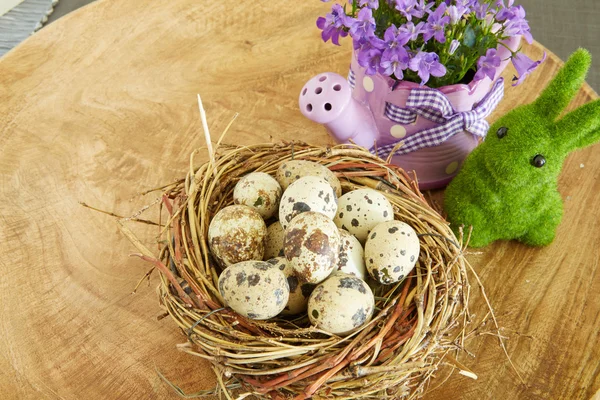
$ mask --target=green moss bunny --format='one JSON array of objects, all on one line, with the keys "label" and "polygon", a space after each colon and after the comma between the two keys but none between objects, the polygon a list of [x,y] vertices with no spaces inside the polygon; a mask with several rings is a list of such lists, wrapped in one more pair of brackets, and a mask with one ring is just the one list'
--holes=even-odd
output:
[{"label": "green moss bunny", "polygon": [[490,129],[488,137],[465,161],[461,171],[448,187],[445,193],[445,209],[454,230],[457,231],[459,226],[473,226],[470,245],[474,247],[486,246],[494,241],[515,239],[524,243],[537,246],[547,245],[552,242],[563,214],[563,203],[557,187],[558,177],[566,157],[571,151],[588,146],[600,140],[600,100],[589,103],[561,117],[562,113],[582,86],[591,64],[591,57],[588,51],[579,48],[569,59],[557,75],[534,103],[518,107],[499,119]]}]

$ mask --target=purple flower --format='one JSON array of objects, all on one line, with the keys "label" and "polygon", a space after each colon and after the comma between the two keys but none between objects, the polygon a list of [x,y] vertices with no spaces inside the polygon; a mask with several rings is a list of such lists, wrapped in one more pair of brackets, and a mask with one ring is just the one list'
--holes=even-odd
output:
[{"label": "purple flower", "polygon": [[515,6],[517,7],[512,7],[507,11],[503,10],[498,13],[496,17],[497,20],[501,21],[498,16],[504,11],[506,11],[505,15],[503,15],[505,23],[504,34],[507,36],[523,35],[527,42],[531,44],[533,42],[533,38],[531,34],[529,25],[527,20],[525,19],[526,13],[522,6]]},{"label": "purple flower", "polygon": [[410,57],[407,51],[404,47],[398,47],[393,50],[386,50],[383,54],[380,64],[381,67],[380,70],[381,73],[388,76],[395,75],[396,79],[400,80],[404,78],[403,70],[407,69]]},{"label": "purple flower", "polygon": [[358,63],[367,70],[364,72],[368,75],[373,75],[380,71],[380,64],[382,56],[382,50],[374,48],[369,49],[363,49],[359,52],[358,59]]},{"label": "purple flower", "polygon": [[452,6],[448,7],[448,14],[450,17],[450,22],[452,25],[456,25],[460,20],[467,10],[466,8],[460,8],[457,6]]},{"label": "purple flower", "polygon": [[446,7],[445,3],[441,3],[435,11],[429,15],[423,36],[425,42],[429,41],[433,36],[438,42],[443,43],[446,41],[444,30],[445,26],[450,22],[450,17],[444,15],[446,11]]},{"label": "purple flower", "polygon": [[400,41],[413,41],[417,40],[418,36],[424,32],[424,28],[425,24],[424,22],[420,22],[415,26],[412,22],[408,22],[401,26],[398,31],[401,37]]},{"label": "purple flower", "polygon": [[419,1],[417,0],[395,0],[395,8],[409,21],[411,21],[413,17],[418,18],[422,18],[425,14],[425,12],[433,5],[425,5],[424,0]]},{"label": "purple flower", "polygon": [[523,53],[519,53],[513,54],[512,58],[512,62],[516,70],[519,77],[515,76],[513,79],[513,86],[520,85],[528,75],[534,71],[542,62],[544,62],[547,56],[545,51],[543,57],[540,61],[533,61]]},{"label": "purple flower", "polygon": [[373,18],[371,9],[367,8],[362,8],[359,12],[356,19],[350,17],[346,18],[346,24],[349,28],[349,32],[353,39],[358,40],[362,38],[369,38],[374,36],[375,28],[375,19]]},{"label": "purple flower", "polygon": [[409,68],[417,73],[422,80],[421,85],[423,85],[429,81],[431,75],[437,77],[443,77],[446,73],[446,69],[439,61],[438,54],[419,51],[409,62]]},{"label": "purple flower", "polygon": [[460,43],[459,41],[455,39],[454,41],[453,39],[450,45],[449,51],[449,55],[453,55],[456,51],[460,45]]},{"label": "purple flower", "polygon": [[360,0],[359,2],[359,6],[362,7],[362,6],[367,5],[368,8],[373,9],[378,9],[379,5],[379,0]]},{"label": "purple flower", "polygon": [[366,48],[370,49],[372,46],[370,40],[369,42],[369,38],[363,38],[365,37],[357,39],[353,39],[353,46],[354,50],[364,49]]},{"label": "purple flower", "polygon": [[486,17],[488,13],[489,9],[489,4],[485,3],[475,3],[477,4],[473,5],[473,10],[475,11],[476,17],[476,18],[480,20],[484,20]]},{"label": "purple flower", "polygon": [[323,17],[319,17],[317,20],[317,27],[323,31],[321,35],[324,42],[327,42],[330,38],[333,44],[339,45],[339,36],[346,37],[347,33],[344,29],[344,23],[347,16],[340,4],[334,4],[332,7],[332,12]]},{"label": "purple flower", "polygon": [[481,56],[477,62],[478,70],[474,76],[474,80],[477,81],[484,79],[486,76],[493,80],[496,74],[496,69],[500,66],[501,62],[501,58],[497,54],[497,49],[488,49],[485,56]]},{"label": "purple flower", "polygon": [[393,24],[384,32],[384,39],[385,40],[381,41],[382,46],[380,48],[384,50],[384,53],[392,51],[403,46],[408,43],[409,39],[406,35],[400,35],[398,28]]},{"label": "purple flower", "polygon": [[514,0],[508,0],[508,4],[507,7],[504,3],[504,0],[497,0],[496,2],[496,6],[498,10],[496,18],[500,21],[502,21],[506,19],[507,18],[502,16],[504,12],[509,12],[509,9],[512,8],[513,4],[514,4]]},{"label": "purple flower", "polygon": [[479,4],[478,0],[456,0],[456,5],[448,6],[448,14],[450,17],[450,23],[453,25],[457,24],[465,14],[468,14],[474,11],[474,6],[475,8]]}]

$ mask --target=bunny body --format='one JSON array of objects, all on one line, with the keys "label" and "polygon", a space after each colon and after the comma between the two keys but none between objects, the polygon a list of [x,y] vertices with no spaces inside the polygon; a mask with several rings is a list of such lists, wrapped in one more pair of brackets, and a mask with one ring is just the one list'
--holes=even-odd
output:
[{"label": "bunny body", "polygon": [[563,214],[563,202],[558,190],[558,179],[563,163],[570,151],[592,144],[600,139],[600,100],[590,103],[558,119],[583,83],[592,59],[587,51],[581,49],[574,53],[558,74],[535,102],[516,108],[498,120],[491,128],[487,139],[466,159],[461,171],[448,187],[445,193],[445,209],[454,230],[457,231],[460,226],[473,227],[470,245],[474,247],[482,247],[496,240],[508,240],[515,239],[530,245],[541,246],[552,242]]}]

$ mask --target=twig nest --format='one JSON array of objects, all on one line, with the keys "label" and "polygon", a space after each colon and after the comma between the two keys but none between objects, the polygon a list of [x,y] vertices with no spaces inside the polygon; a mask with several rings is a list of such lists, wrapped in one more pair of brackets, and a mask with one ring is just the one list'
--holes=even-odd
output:
[{"label": "twig nest", "polygon": [[[460,332],[465,326],[469,286],[462,250],[445,220],[429,206],[418,190],[418,185],[402,170],[353,145],[343,145],[325,148],[295,143],[261,144],[241,147],[221,145],[212,161],[193,168],[186,178],[167,188],[162,198],[171,215],[161,241],[164,247],[153,263],[161,272],[160,301],[189,338],[191,345],[181,349],[210,361],[221,375],[218,386],[232,398],[249,395],[262,400],[304,399],[311,398],[382,399],[415,398],[422,395],[430,378],[439,375],[442,362],[449,353],[457,353],[465,346]],[[334,221],[336,179],[347,199],[339,211],[347,212],[347,204],[357,213],[346,227],[351,228],[354,217],[365,231],[378,234],[366,242],[366,266],[375,272],[377,265],[399,267],[405,278],[391,285],[383,285],[366,276],[369,286],[356,276],[330,272],[339,269],[341,237]],[[281,205],[292,205],[283,215],[287,230],[269,221],[269,231],[257,210],[244,205],[233,205],[234,189],[240,178],[256,172],[277,176],[282,186],[299,184],[298,197],[282,195]],[[303,173],[292,173],[290,166],[299,163],[321,171],[323,175],[308,177],[310,184],[302,185]],[[398,242],[391,238],[385,243],[372,242],[384,230],[388,235],[395,226],[407,242]],[[367,226],[366,211],[377,213],[373,226]],[[279,256],[282,247],[286,257],[263,262],[263,257]],[[319,199],[319,204],[309,203],[307,192]],[[344,252],[350,259],[358,258],[351,248]],[[393,218],[393,224],[372,228]],[[281,183],[281,175],[296,182]],[[309,282],[322,282],[317,290]],[[394,262],[383,259],[387,253]],[[381,209],[370,208],[378,203]],[[298,296],[298,304],[292,302]]]},{"label": "twig nest", "polygon": [[223,268],[242,261],[253,260],[262,260],[264,255],[265,240],[267,233],[267,229],[263,219],[259,213],[254,209],[250,207],[242,205],[233,205],[224,208],[217,213],[211,221],[208,233],[209,243],[212,255]]}]

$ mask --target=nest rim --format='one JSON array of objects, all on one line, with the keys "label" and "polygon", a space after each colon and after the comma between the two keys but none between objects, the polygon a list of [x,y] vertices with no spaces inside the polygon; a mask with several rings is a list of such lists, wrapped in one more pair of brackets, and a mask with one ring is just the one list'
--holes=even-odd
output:
[{"label": "nest rim", "polygon": [[[169,221],[160,229],[164,244],[158,256],[144,255],[160,272],[159,298],[162,305],[188,337],[187,344],[178,346],[180,350],[210,361],[217,376],[220,390],[230,399],[235,391],[266,399],[311,398],[368,399],[417,398],[424,394],[433,375],[443,364],[463,368],[454,358],[464,347],[470,288],[461,238],[456,237],[445,220],[427,203],[416,182],[403,170],[355,145],[317,146],[295,141],[244,146],[220,145],[208,162],[194,168],[195,151],[190,158],[190,171],[185,178],[164,189],[160,206],[168,211]],[[422,246],[416,268],[403,280],[376,294],[376,312],[371,321],[347,336],[337,336],[310,326],[295,327],[288,319],[250,320],[225,307],[217,286],[220,268],[210,255],[207,236],[209,221],[219,209],[232,203],[232,190],[239,177],[254,171],[274,174],[280,164],[291,159],[309,160],[325,165],[338,176],[344,193],[357,188],[372,188],[384,194],[394,207],[394,219],[406,222],[416,230]]]}]

